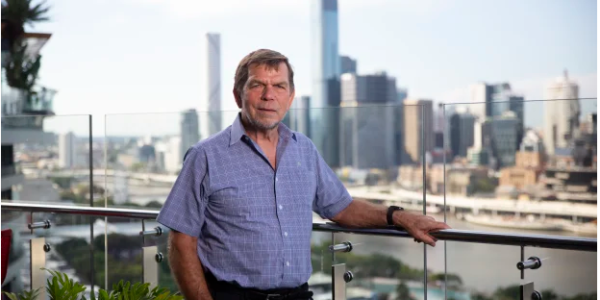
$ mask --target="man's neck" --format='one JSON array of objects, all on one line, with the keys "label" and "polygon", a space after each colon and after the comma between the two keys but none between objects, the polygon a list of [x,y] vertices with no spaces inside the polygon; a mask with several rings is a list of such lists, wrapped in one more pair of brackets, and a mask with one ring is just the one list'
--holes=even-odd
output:
[{"label": "man's neck", "polygon": [[265,130],[258,129],[253,126],[246,120],[242,116],[241,120],[245,131],[248,136],[257,143],[262,143],[264,142],[276,144],[279,138],[279,132],[278,130],[279,126],[274,127],[273,129]]}]

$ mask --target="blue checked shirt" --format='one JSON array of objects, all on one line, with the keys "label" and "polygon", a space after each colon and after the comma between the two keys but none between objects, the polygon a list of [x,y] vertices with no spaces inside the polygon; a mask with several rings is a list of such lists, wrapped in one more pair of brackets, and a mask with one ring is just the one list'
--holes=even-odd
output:
[{"label": "blue checked shirt", "polygon": [[279,124],[276,171],[272,168],[263,152],[246,134],[239,115],[233,124],[221,132],[195,145],[188,151],[181,171],[157,219],[162,224],[172,229],[198,238],[197,253],[205,269],[213,273],[217,279],[236,283],[243,287],[266,289],[296,287],[308,281],[312,271],[310,241],[312,229],[312,210],[325,218],[332,218],[349,205],[353,200],[343,185],[319,154],[315,146],[306,136],[292,131],[283,124]]}]

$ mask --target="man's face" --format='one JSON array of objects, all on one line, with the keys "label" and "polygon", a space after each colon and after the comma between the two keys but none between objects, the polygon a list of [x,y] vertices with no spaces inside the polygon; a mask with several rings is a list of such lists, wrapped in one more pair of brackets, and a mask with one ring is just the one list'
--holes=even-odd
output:
[{"label": "man's face", "polygon": [[255,128],[261,130],[268,130],[276,128],[277,126],[285,116],[291,105],[294,97],[294,93],[291,89],[290,83],[288,79],[288,69],[285,63],[281,62],[277,69],[268,67],[267,65],[250,65],[248,73],[248,79],[239,98],[235,97],[238,105],[242,110],[242,115]]}]

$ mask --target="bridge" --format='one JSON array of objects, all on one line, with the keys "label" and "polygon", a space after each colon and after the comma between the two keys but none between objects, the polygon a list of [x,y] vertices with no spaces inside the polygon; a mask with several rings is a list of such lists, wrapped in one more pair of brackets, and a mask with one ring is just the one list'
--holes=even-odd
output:
[{"label": "bridge", "polygon": [[[504,212],[567,217],[574,218],[579,217],[597,219],[597,205],[565,202],[539,201],[525,201],[506,199],[491,199],[466,197],[451,195],[444,196],[427,194],[424,196],[422,192],[415,192],[387,186],[375,186],[371,187],[347,187],[353,198],[383,203],[389,205],[402,205],[408,209],[415,210],[422,210],[423,201],[427,203],[427,209],[437,208],[438,212],[444,205],[452,212],[458,210],[471,210],[476,213],[483,210],[495,212]],[[173,184],[178,176],[174,175],[134,172],[115,170],[94,169],[93,173],[95,178],[105,177],[122,177],[142,181],[148,184],[154,183]],[[68,177],[89,178],[89,169],[75,170],[52,172],[47,175],[58,177]],[[28,170],[34,172],[38,170]]]}]

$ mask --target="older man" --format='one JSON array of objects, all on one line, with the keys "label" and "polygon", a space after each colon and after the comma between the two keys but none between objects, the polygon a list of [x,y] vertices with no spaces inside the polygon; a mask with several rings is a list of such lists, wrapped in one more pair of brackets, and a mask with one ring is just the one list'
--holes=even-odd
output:
[{"label": "older man", "polygon": [[198,143],[187,152],[180,174],[158,218],[159,222],[172,229],[169,238],[169,261],[177,282],[187,299],[310,299],[307,282],[311,274],[311,254],[310,243],[313,211],[342,225],[357,227],[383,226],[387,224],[402,226],[417,240],[435,246],[435,239],[428,233],[450,227],[429,217],[408,213],[397,207],[384,207],[352,199],[344,186],[324,161],[314,145],[306,136],[292,131],[280,122],[289,110],[295,95],[292,69],[286,57],[276,51],[260,49],[245,56],[237,67],[233,92],[237,104],[241,111],[232,125],[221,132]]}]

